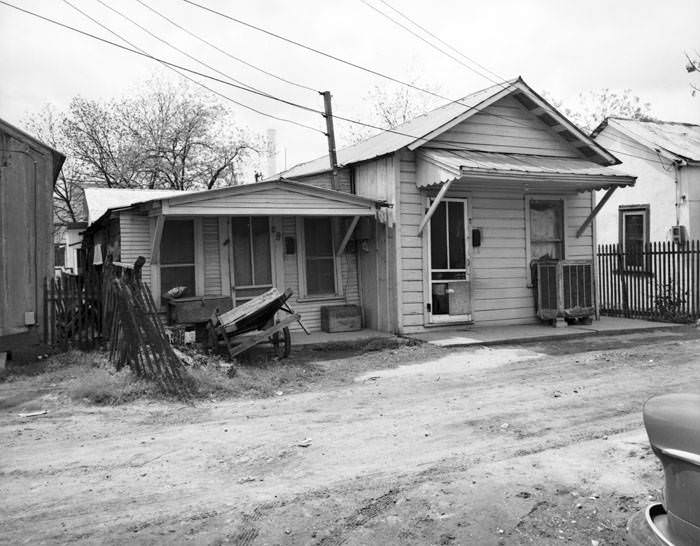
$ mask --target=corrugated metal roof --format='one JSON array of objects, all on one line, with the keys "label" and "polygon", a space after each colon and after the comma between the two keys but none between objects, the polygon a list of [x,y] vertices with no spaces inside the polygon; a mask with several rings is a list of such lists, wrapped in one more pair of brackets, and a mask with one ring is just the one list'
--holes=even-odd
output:
[{"label": "corrugated metal roof", "polygon": [[88,225],[90,225],[104,215],[107,210],[116,208],[127,207],[133,204],[180,195],[187,192],[179,190],[124,189],[108,188],[89,187],[84,189],[85,198],[88,214]]},{"label": "corrugated metal roof", "polygon": [[[392,129],[403,134],[386,131],[342,149],[337,150],[338,163],[342,166],[364,161],[385,155],[405,147],[470,110],[495,94],[503,90],[504,86],[514,84],[519,79],[515,79],[502,85],[495,85],[466,96],[458,101],[454,101],[411,120]],[[330,170],[328,154],[314,160],[299,164],[287,170],[270,177],[269,179],[291,178],[313,174]]]},{"label": "corrugated metal roof", "polygon": [[[480,174],[529,173],[543,176],[582,177],[604,177],[608,180],[612,180],[614,184],[629,185],[634,182],[635,178],[612,167],[606,167],[585,159],[552,157],[517,154],[509,154],[485,152],[472,152],[441,149],[424,149],[419,154],[420,158],[440,167],[448,175],[458,179],[466,173]],[[422,180],[418,179],[417,184],[422,187],[446,181],[444,180]]]},{"label": "corrugated metal roof", "polygon": [[657,121],[645,121],[615,118],[608,118],[607,123],[611,126],[619,129],[631,138],[636,140],[647,146],[660,148],[676,156],[681,159],[693,161],[700,161],[700,125],[685,123]]},{"label": "corrugated metal roof", "polygon": [[[574,138],[583,142],[599,156],[612,164],[620,162],[614,156],[577,128],[518,77],[502,84],[497,84],[468,95],[461,99],[449,103],[394,128],[392,132],[386,131],[350,146],[337,151],[338,163],[341,167],[373,159],[394,152],[412,144],[416,147],[426,142],[425,137],[450,126],[450,121],[461,120],[482,110],[477,107],[490,99],[497,99],[511,93],[519,93],[529,97],[534,106],[534,98],[544,104],[548,115],[562,124],[572,126],[570,132]],[[330,171],[328,154],[311,161],[299,164],[287,170],[269,177],[267,180],[305,176]]]}]

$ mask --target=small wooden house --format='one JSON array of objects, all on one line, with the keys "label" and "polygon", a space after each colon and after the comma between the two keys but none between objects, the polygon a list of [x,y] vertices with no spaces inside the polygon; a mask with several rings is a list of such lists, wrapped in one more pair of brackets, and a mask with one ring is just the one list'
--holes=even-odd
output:
[{"label": "small wooden house", "polygon": [[[109,254],[114,261],[132,264],[140,255],[146,259],[142,277],[150,286],[157,305],[179,322],[204,321],[215,308],[224,311],[274,287],[294,290],[290,303],[311,332],[321,329],[321,307],[337,305],[360,305],[361,280],[359,274],[356,242],[350,239],[363,218],[366,226],[375,219],[383,204],[345,191],[336,191],[304,184],[280,181],[236,186],[200,192],[187,192],[148,190],[87,189],[85,193],[90,222],[84,236],[87,263],[100,266]],[[166,301],[167,291],[184,286],[186,294],[176,300]],[[186,307],[184,317],[171,306]]]},{"label": "small wooden house", "polygon": [[[359,250],[360,297],[367,327],[398,333],[420,332],[430,328],[468,324],[501,325],[536,321],[530,263],[544,255],[555,259],[586,260],[593,267],[596,239],[592,221],[599,208],[595,208],[594,191],[634,185],[634,179],[610,167],[621,161],[576,127],[520,78],[479,91],[436,109],[398,127],[338,151],[338,178],[348,184],[350,193],[391,204],[372,225],[372,238]],[[327,156],[294,167],[271,178],[329,187],[332,180]]]},{"label": "small wooden house", "polygon": [[43,334],[43,288],[45,279],[53,274],[53,191],[55,183],[65,158],[62,154],[8,123],[0,119],[0,352],[27,347],[39,341]]}]

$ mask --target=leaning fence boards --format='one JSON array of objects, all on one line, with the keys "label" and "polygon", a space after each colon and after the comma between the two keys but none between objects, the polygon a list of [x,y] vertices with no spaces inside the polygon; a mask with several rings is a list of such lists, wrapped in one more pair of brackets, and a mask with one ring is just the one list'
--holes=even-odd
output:
[{"label": "leaning fence boards", "polygon": [[183,395],[188,393],[187,377],[180,360],[175,353],[167,338],[148,285],[142,282],[140,274],[144,259],[140,257],[132,269],[108,264],[105,274],[105,321],[109,329],[109,357],[117,369],[127,366],[138,376],[157,382],[167,391]]}]

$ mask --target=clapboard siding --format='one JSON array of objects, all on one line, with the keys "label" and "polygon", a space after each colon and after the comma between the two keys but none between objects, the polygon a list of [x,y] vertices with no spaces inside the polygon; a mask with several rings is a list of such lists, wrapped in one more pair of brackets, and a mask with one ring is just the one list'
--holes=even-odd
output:
[{"label": "clapboard siding", "polygon": [[[121,245],[121,261],[132,264],[139,256],[143,256],[147,260],[142,270],[142,277],[143,281],[150,285],[151,283],[151,248],[152,240],[151,225],[152,221],[149,217],[128,211],[119,213]],[[152,285],[151,288],[156,291]]]},{"label": "clapboard siding", "polygon": [[[300,182],[311,185],[328,189],[332,189],[332,177],[330,172],[320,174],[302,177],[295,177],[294,180]],[[351,169],[346,168],[337,170],[337,177],[338,189],[348,193],[352,193],[352,184],[350,170]]]},{"label": "clapboard siding", "polygon": [[[299,301],[300,291],[298,260],[299,252],[295,254],[284,254],[283,264],[285,289],[290,288],[295,292],[289,301],[292,308],[301,315],[303,323],[309,331],[321,331],[321,307],[325,305],[352,304],[359,304],[360,302],[357,272],[356,254],[345,253],[339,258],[340,263],[342,283],[345,290],[345,296],[326,300],[306,301]],[[296,217],[283,217],[282,222],[283,237],[290,237],[297,238]],[[289,326],[291,330],[297,331],[301,329],[296,322]],[[303,243],[298,241],[298,245]]]},{"label": "clapboard siding", "polygon": [[506,153],[518,153],[562,157],[580,157],[573,147],[538,118],[531,113],[512,97],[506,97],[484,109],[483,113],[477,113],[465,121],[446,131],[429,142],[425,147],[466,148],[473,150]]},{"label": "clapboard siding", "polygon": [[223,294],[222,286],[221,263],[219,251],[219,223],[218,218],[202,218],[202,241],[204,252],[204,293],[208,295],[218,295]]}]

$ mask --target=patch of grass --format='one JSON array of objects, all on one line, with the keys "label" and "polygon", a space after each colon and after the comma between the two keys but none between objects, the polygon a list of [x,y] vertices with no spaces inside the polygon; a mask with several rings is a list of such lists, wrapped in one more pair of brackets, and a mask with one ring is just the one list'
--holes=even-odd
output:
[{"label": "patch of grass", "polygon": [[151,399],[162,399],[167,397],[158,384],[137,377],[128,368],[118,371],[104,367],[95,367],[85,371],[81,376],[74,379],[67,385],[67,392],[71,399],[77,401],[88,402],[100,405],[117,405],[144,398]]},{"label": "patch of grass", "polygon": [[263,364],[236,366],[235,375],[231,376],[224,370],[211,366],[190,369],[188,372],[192,378],[196,397],[262,397],[271,396],[280,391],[285,392],[292,390],[303,390],[316,378],[324,374],[324,369],[319,366],[310,363],[298,364],[289,363],[284,361],[273,361]]}]

